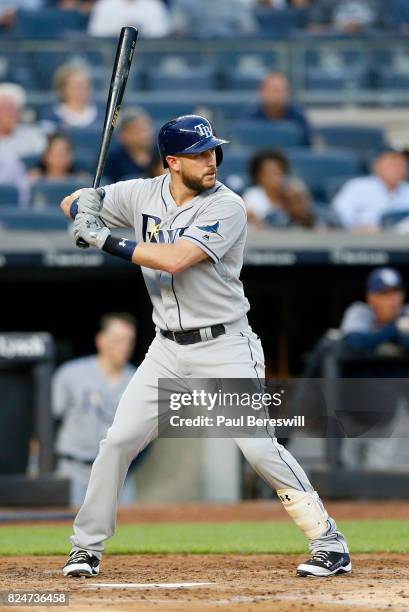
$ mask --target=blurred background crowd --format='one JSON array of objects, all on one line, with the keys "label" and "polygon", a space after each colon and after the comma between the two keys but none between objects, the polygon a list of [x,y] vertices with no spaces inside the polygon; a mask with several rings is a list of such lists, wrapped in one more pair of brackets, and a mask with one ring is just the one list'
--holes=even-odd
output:
[{"label": "blurred background crowd", "polygon": [[[0,221],[5,226],[30,224],[30,216],[17,219],[10,209],[50,209],[69,191],[89,184],[95,164],[112,61],[113,42],[123,24],[138,26],[141,40],[128,87],[127,100],[105,170],[104,183],[136,177],[154,177],[163,171],[157,157],[155,140],[158,127],[171,116],[195,111],[206,115],[230,142],[219,178],[244,196],[252,228],[303,228],[320,231],[332,229],[372,232],[396,225],[405,232],[407,226],[402,222],[409,211],[406,136],[390,138],[386,128],[374,119],[365,123],[361,116],[369,100],[379,108],[392,106],[409,84],[409,54],[404,43],[409,27],[409,6],[404,0],[351,0],[227,0],[223,2],[184,0],[4,0],[0,1]],[[355,105],[361,113],[355,122],[335,121],[323,125],[310,110],[314,100],[329,107]],[[163,39],[156,52],[144,45],[144,39]],[[294,56],[291,48],[304,45]],[[391,47],[390,36],[396,36],[396,45]]]}]

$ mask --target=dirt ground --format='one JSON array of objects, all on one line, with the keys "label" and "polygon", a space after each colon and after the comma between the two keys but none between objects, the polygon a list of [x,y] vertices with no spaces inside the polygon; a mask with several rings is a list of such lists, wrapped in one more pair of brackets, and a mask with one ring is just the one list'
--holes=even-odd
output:
[{"label": "dirt ground", "polygon": [[[238,612],[274,610],[282,612],[296,612],[300,611],[327,612],[353,610],[363,612],[382,610],[409,611],[409,555],[379,554],[375,555],[354,555],[353,574],[325,579],[296,577],[294,567],[306,557],[275,555],[169,555],[108,556],[104,559],[99,576],[92,579],[63,578],[60,569],[66,559],[59,557],[21,557],[1,560],[1,590],[35,590],[68,591],[70,598],[69,610],[84,612],[104,610],[138,612],[166,611],[171,612],[218,610],[222,612]],[[124,588],[129,584],[212,583],[207,585],[171,588]],[[121,588],[104,588],[99,584],[120,584]],[[11,607],[1,607],[0,610],[9,611]]]},{"label": "dirt ground", "polygon": [[[321,612],[346,611],[373,612],[377,610],[409,611],[409,555],[387,554],[358,554],[353,556],[353,572],[349,575],[323,579],[296,577],[295,568],[307,556],[283,555],[156,555],[110,556],[104,558],[99,576],[92,579],[66,579],[61,574],[61,568],[65,561],[64,557],[17,557],[0,559],[1,591],[14,590],[68,592],[70,598],[69,611],[84,612],[105,610],[127,612],[176,612],[193,611],[248,612],[274,610],[278,612]],[[239,505],[223,506],[198,504],[146,507],[120,510],[120,522],[190,521],[269,520],[287,517],[278,503],[264,502],[248,502]],[[328,510],[337,518],[408,518],[409,504],[404,502],[358,503],[327,503]],[[8,612],[11,606],[0,606],[0,611]],[[39,607],[48,611],[56,608]],[[21,611],[29,608],[20,606]]]}]

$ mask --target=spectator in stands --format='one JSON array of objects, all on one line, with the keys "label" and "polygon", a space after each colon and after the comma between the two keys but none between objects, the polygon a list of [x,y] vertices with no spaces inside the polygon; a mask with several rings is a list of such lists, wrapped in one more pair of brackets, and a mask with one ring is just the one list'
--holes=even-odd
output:
[{"label": "spectator in stands", "polygon": [[248,188],[243,194],[243,199],[247,208],[248,222],[259,228],[264,227],[266,218],[271,211],[276,211],[281,209],[284,203],[284,198],[283,191],[285,179],[289,173],[289,163],[287,159],[281,152],[272,150],[258,152],[251,159],[249,165],[249,173],[253,186]]},{"label": "spectator in stands", "polygon": [[136,334],[136,322],[130,314],[112,313],[103,316],[100,322],[100,329],[95,339],[97,354],[70,361],[62,365],[55,373],[52,388],[52,410],[55,418],[61,422],[56,441],[56,451],[58,458],[57,470],[60,474],[69,478],[71,482],[71,491],[70,500],[72,505],[80,505],[84,499],[92,464],[98,452],[99,443],[105,436],[108,428],[111,424],[120,398],[136,370],[129,362],[134,349]]},{"label": "spectator in stands", "polygon": [[291,96],[290,87],[287,78],[283,74],[276,72],[272,72],[265,76],[259,87],[259,105],[249,113],[249,117],[256,119],[264,119],[270,121],[291,121],[298,125],[301,133],[301,144],[308,147],[311,143],[311,129],[308,121],[301,109],[300,109],[291,102]]},{"label": "spectator in stands", "polygon": [[333,201],[333,208],[346,228],[356,230],[373,232],[379,229],[382,215],[391,212],[409,210],[409,184],[406,180],[407,176],[407,163],[405,153],[389,149],[385,149],[378,154],[373,163],[373,174],[369,176],[356,178],[347,181]]},{"label": "spectator in stands", "polygon": [[45,122],[51,124],[51,130],[57,130],[71,128],[91,128],[97,126],[102,122],[103,118],[96,105],[91,102],[92,87],[88,70],[84,65],[68,63],[59,67],[54,76],[54,82],[57,95],[60,102],[42,117]]},{"label": "spectator in stands", "polygon": [[293,228],[323,230],[339,227],[339,223],[333,212],[322,207],[315,205],[307,188],[302,181],[295,179],[291,179],[286,181],[283,187],[282,204],[281,208],[268,213],[265,221],[267,225],[277,228]]},{"label": "spectator in stands", "polygon": [[75,10],[87,14],[91,12],[95,4],[95,0],[58,0],[57,4],[59,9],[64,10]]},{"label": "spectator in stands", "polygon": [[386,20],[388,25],[393,29],[398,31],[403,34],[409,34],[409,3],[405,0],[391,0],[388,4],[388,10],[385,15]]},{"label": "spectator in stands", "polygon": [[[396,383],[377,385],[372,383],[375,379],[407,379],[409,344],[409,304],[405,304],[405,295],[402,277],[397,270],[390,268],[377,268],[368,275],[366,286],[366,302],[354,302],[346,310],[341,323],[343,350],[343,376],[349,378],[368,378],[373,380],[367,385],[362,387],[368,395],[373,388],[372,398],[368,397],[366,402],[368,413],[364,412],[361,399],[360,408],[361,412],[355,415],[360,431],[369,432],[374,425],[381,426],[382,438],[346,439],[343,450],[344,462],[350,467],[369,467],[382,469],[396,465],[397,459],[395,451],[396,439],[387,439],[403,417],[398,403],[406,392],[397,380]],[[386,345],[390,346],[387,352],[381,350]]]},{"label": "spectator in stands", "polygon": [[41,8],[43,5],[43,0],[0,0],[0,26],[8,28],[14,25],[15,19],[15,15],[16,11],[20,9],[27,10],[35,10]]},{"label": "spectator in stands", "polygon": [[173,24],[176,33],[182,36],[192,36],[197,38],[216,37],[231,37],[241,33],[250,33],[257,30],[257,25],[253,15],[253,2],[246,0],[208,0],[201,2],[194,0],[173,0],[172,7]]},{"label": "spectator in stands", "polygon": [[369,28],[382,25],[383,21],[382,9],[383,9],[381,0],[315,0],[312,4],[309,14],[310,29],[318,31],[325,31],[333,29],[349,34],[354,34]]},{"label": "spectator in stands", "polygon": [[154,154],[150,165],[147,172],[147,176],[150,178],[154,178],[158,176],[160,176],[167,173],[169,171],[166,169],[164,169],[163,164],[162,158],[157,154]]},{"label": "spectator in stands", "polygon": [[147,113],[141,108],[136,108],[125,111],[121,116],[118,129],[118,143],[116,147],[113,147],[109,154],[105,168],[105,174],[114,182],[133,176],[146,177],[149,173],[155,151],[154,137],[151,119]]},{"label": "spectator in stands", "polygon": [[44,150],[46,142],[45,136],[37,126],[25,124],[21,122],[23,109],[24,109],[26,98],[24,90],[21,86],[13,83],[2,83],[0,86],[0,155],[7,155],[19,158],[27,156],[39,154]]},{"label": "spectator in stands", "polygon": [[33,168],[29,171],[29,175],[32,180],[42,179],[57,180],[63,180],[69,178],[81,177],[86,175],[86,173],[77,168],[73,161],[73,154],[71,142],[67,136],[57,133],[49,136],[47,147],[45,151],[41,157],[39,166]]},{"label": "spectator in stands", "polygon": [[11,185],[17,188],[19,205],[22,207],[28,206],[30,193],[29,184],[25,167],[21,161],[8,155],[0,154],[0,185]]},{"label": "spectator in stands", "polygon": [[97,0],[91,14],[89,25],[89,33],[94,36],[117,36],[120,30],[124,25],[128,25],[137,27],[141,36],[148,38],[157,38],[167,36],[171,30],[171,18],[168,10],[161,0]]}]

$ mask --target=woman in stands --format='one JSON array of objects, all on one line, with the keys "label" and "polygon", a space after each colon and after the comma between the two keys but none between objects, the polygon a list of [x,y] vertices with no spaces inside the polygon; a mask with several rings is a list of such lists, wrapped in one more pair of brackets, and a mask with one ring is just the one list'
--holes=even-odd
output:
[{"label": "woman in stands", "polygon": [[59,101],[43,118],[45,122],[51,123],[51,130],[56,129],[61,130],[75,128],[88,128],[96,127],[101,123],[103,118],[97,106],[91,102],[92,87],[89,73],[85,66],[73,64],[63,64],[56,72],[54,79],[54,84]]},{"label": "woman in stands", "polygon": [[78,178],[85,177],[86,173],[77,168],[73,161],[73,154],[70,140],[64,134],[54,134],[48,138],[48,142],[47,147],[40,160],[38,167],[32,168],[29,172],[29,176],[31,180],[35,180],[46,179],[56,181],[72,178]]},{"label": "woman in stands", "polygon": [[288,160],[281,152],[272,150],[258,152],[251,159],[249,165],[249,173],[253,186],[249,187],[243,194],[243,198],[247,208],[248,222],[254,226],[260,228],[265,225],[265,221],[269,213],[282,209],[284,203],[283,188],[290,169]]}]

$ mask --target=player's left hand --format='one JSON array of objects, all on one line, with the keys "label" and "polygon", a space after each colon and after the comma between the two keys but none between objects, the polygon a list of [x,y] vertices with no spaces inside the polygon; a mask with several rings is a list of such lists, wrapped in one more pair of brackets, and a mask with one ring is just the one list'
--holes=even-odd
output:
[{"label": "player's left hand", "polygon": [[102,249],[108,237],[111,233],[109,228],[105,227],[98,218],[90,214],[78,213],[74,221],[74,238],[77,243],[78,238],[82,238],[90,245]]}]

